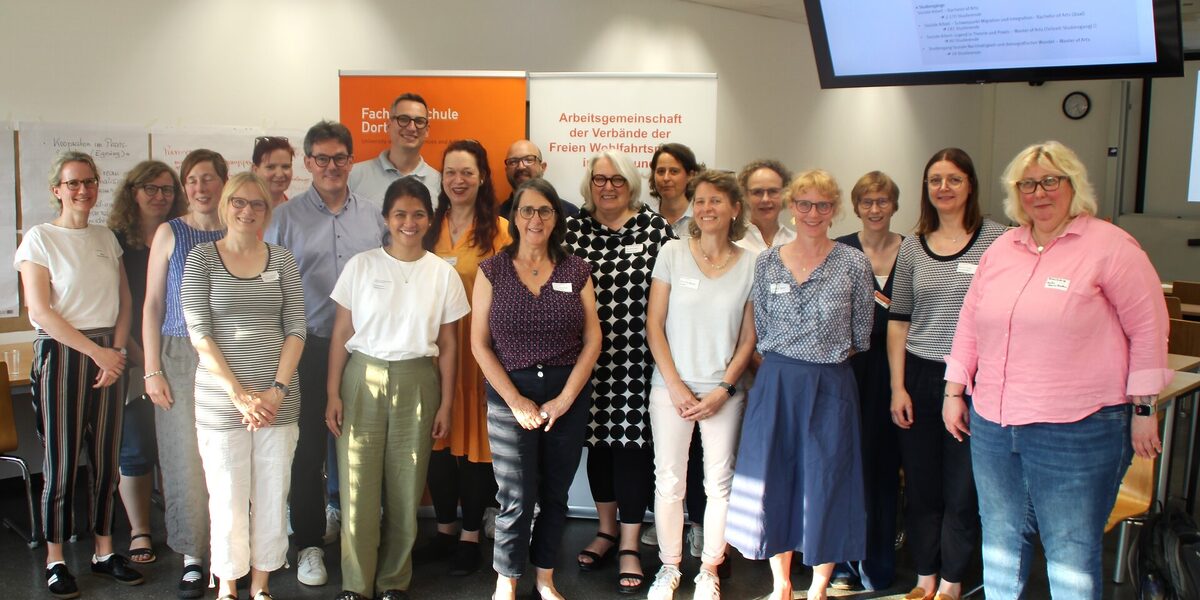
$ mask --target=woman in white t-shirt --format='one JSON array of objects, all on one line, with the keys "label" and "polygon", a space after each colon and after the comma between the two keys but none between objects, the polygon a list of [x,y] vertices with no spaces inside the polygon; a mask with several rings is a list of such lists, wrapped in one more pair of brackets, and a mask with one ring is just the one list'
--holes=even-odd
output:
[{"label": "woman in white t-shirt", "polygon": [[339,600],[356,600],[379,597],[385,600],[403,599],[411,581],[411,553],[417,532],[416,512],[423,492],[433,438],[444,438],[449,430],[457,361],[457,322],[471,310],[460,278],[449,263],[423,249],[421,240],[430,228],[433,206],[426,186],[411,177],[394,181],[385,192],[382,211],[391,237],[388,246],[356,255],[346,265],[330,296],[338,305],[331,342],[326,421],[336,440],[342,509],[341,563],[344,584]]},{"label": "woman in white t-shirt", "polygon": [[653,270],[647,319],[647,337],[656,365],[651,382],[649,413],[655,437],[655,516],[662,565],[648,593],[651,600],[669,600],[681,579],[683,508],[690,443],[697,425],[704,448],[704,488],[707,499],[701,569],[695,580],[695,599],[719,599],[718,566],[725,560],[725,521],[745,395],[736,388],[754,352],[755,334],[752,309],[748,301],[757,252],[738,247],[735,242],[745,234],[747,223],[739,186],[732,175],[707,169],[693,177],[686,189],[694,211],[688,238],[670,241],[663,247]]},{"label": "woman in white t-shirt", "polygon": [[37,331],[31,377],[37,428],[47,451],[43,455],[44,490],[41,504],[43,534],[47,543],[46,580],[50,593],[59,598],[79,597],[78,588],[64,561],[62,541],[74,532],[75,474],[86,445],[93,476],[90,519],[96,544],[90,570],[128,585],[142,584],[142,575],[128,566],[128,559],[114,553],[111,533],[117,487],[120,440],[124,404],[122,394],[111,386],[119,380],[126,365],[125,347],[129,331],[131,301],[119,243],[109,228],[88,223],[99,196],[99,172],[92,158],[85,153],[67,152],[59,155],[50,172],[49,185],[59,214],[53,221],[28,228],[15,254],[14,266],[20,273],[30,321]]}]

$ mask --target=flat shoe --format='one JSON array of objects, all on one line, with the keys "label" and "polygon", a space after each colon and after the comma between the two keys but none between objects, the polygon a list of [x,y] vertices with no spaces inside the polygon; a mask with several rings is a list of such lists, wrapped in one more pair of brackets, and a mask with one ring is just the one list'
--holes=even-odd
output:
[{"label": "flat shoe", "polygon": [[118,554],[112,554],[108,559],[98,562],[92,562],[90,566],[93,574],[108,577],[124,585],[134,586],[142,584],[144,580],[142,574],[128,566],[129,562],[127,558]]},{"label": "flat shoe", "polygon": [[616,536],[602,532],[597,532],[596,537],[608,541],[612,544],[602,555],[586,549],[579,552],[579,556],[589,558],[590,562],[577,559],[578,566],[581,571],[590,572],[601,569],[612,557],[618,541]]},{"label": "flat shoe", "polygon": [[[620,572],[618,575],[618,592],[625,595],[636,594],[644,588],[645,584],[645,575],[641,573]],[[635,550],[620,550],[617,556],[636,556],[640,563],[641,557],[640,552]],[[631,586],[622,584],[622,581],[627,579],[635,580],[639,583]]]},{"label": "flat shoe", "polygon": [[132,544],[134,540],[145,538],[150,540],[150,545],[145,548],[129,548],[129,560],[134,563],[139,564],[148,564],[156,561],[156,555],[154,554],[151,534],[146,533],[131,536],[130,543]]},{"label": "flat shoe", "polygon": [[934,600],[934,592],[926,592],[922,587],[915,587],[902,598],[905,600]]}]

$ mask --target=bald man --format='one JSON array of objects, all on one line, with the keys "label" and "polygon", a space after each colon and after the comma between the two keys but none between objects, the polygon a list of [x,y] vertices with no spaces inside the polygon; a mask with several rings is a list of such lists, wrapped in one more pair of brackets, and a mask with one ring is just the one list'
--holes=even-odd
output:
[{"label": "bald man", "polygon": [[[504,163],[506,178],[514,190],[522,183],[530,179],[543,177],[547,166],[543,160],[540,149],[532,142],[528,140],[518,140],[509,147]],[[580,210],[569,201],[562,200],[562,214],[566,217],[576,216]],[[511,211],[514,199],[510,193],[509,198],[500,205],[500,216],[511,219]],[[562,194],[560,190],[560,199]]]}]

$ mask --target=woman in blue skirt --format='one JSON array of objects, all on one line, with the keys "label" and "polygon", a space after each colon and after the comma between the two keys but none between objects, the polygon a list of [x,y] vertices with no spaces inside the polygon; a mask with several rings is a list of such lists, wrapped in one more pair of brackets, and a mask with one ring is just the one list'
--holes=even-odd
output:
[{"label": "woman in blue skirt", "polygon": [[788,187],[789,206],[796,223],[797,239],[783,246],[765,251],[757,260],[751,296],[760,353],[765,357],[748,399],[729,507],[727,538],[747,559],[770,559],[773,576],[772,600],[792,599],[790,572],[792,553],[801,551],[804,563],[814,567],[807,598],[824,599],[835,562],[863,559],[865,552],[865,514],[858,418],[858,396],[854,375],[847,361],[848,356],[868,349],[873,320],[873,280],[871,263],[861,251],[829,239],[828,229],[840,210],[841,191],[832,176],[821,169],[800,173]]}]

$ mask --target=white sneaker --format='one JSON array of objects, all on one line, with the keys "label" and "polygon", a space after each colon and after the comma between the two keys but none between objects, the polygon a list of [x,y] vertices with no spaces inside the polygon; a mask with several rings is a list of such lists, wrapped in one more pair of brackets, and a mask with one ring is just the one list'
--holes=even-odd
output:
[{"label": "white sneaker", "polygon": [[321,586],[327,584],[328,576],[323,559],[324,555],[324,550],[318,547],[310,547],[300,550],[297,556],[297,578],[300,583],[309,586]]},{"label": "white sneaker", "polygon": [[498,516],[498,509],[494,507],[486,507],[483,518],[483,531],[485,536],[489,539],[495,540],[496,517]]},{"label": "white sneaker", "polygon": [[322,539],[324,545],[328,545],[336,541],[339,535],[341,526],[340,515],[340,509],[327,505],[325,510],[326,520],[325,532]]},{"label": "white sneaker", "polygon": [[703,550],[703,527],[699,525],[693,524],[689,529],[688,535],[689,551],[693,557],[700,558]]},{"label": "white sneaker", "polygon": [[642,532],[640,536],[640,543],[650,546],[658,546],[658,540],[656,528],[653,523],[647,525],[643,525]]},{"label": "white sneaker", "polygon": [[674,594],[680,582],[681,577],[681,573],[675,565],[664,564],[657,573],[647,593],[647,600],[673,600]]},{"label": "white sneaker", "polygon": [[695,588],[693,600],[720,600],[720,589],[719,578],[714,574],[706,569],[701,568],[699,573],[694,580]]}]

